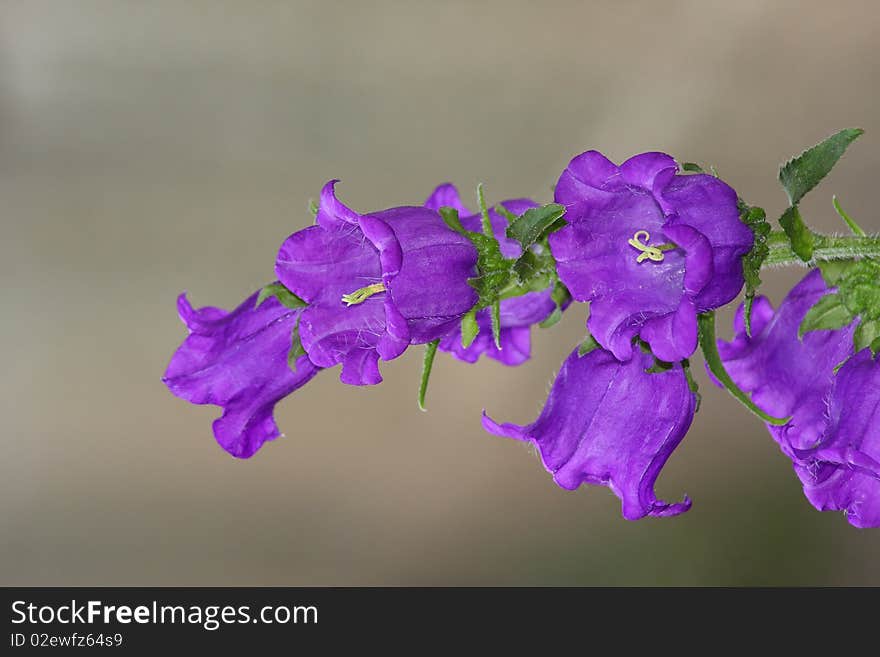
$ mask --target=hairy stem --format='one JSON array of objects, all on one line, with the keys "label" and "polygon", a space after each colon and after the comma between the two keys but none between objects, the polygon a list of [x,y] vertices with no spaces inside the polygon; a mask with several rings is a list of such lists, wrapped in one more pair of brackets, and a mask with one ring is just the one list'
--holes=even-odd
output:
[{"label": "hairy stem", "polygon": [[[869,257],[880,258],[880,235],[875,234],[862,236],[839,236],[814,233],[813,261],[824,261],[850,259],[858,257]],[[769,250],[768,258],[763,263],[762,268],[774,266],[798,264],[802,265],[806,264],[795,254],[785,233],[780,231],[775,231],[768,236],[767,243]]]}]

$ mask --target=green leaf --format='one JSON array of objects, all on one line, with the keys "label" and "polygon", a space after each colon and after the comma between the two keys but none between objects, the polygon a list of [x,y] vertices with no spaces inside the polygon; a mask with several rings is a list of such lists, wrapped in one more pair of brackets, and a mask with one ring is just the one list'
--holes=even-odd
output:
[{"label": "green leaf", "polygon": [[812,258],[814,243],[814,235],[807,227],[803,221],[797,206],[793,205],[787,209],[779,219],[780,223],[789,239],[793,250],[803,261],[809,262]]},{"label": "green leaf", "polygon": [[286,288],[283,284],[277,282],[265,286],[259,293],[255,306],[257,309],[268,297],[275,297],[284,306],[290,309],[294,309],[304,307],[308,305],[305,301]]},{"label": "green leaf", "polygon": [[790,205],[794,206],[829,173],[851,143],[863,133],[862,129],[849,128],[840,131],[785,163],[779,170],[779,180],[789,197]]},{"label": "green leaf", "polygon": [[513,266],[513,270],[517,278],[520,285],[526,285],[536,277],[537,277],[546,264],[531,250],[527,250],[517,259]]},{"label": "green leaf", "polygon": [[863,320],[856,329],[853,336],[853,340],[855,352],[858,352],[867,347],[871,346],[873,351],[873,346],[880,338],[880,320]]},{"label": "green leaf", "polygon": [[426,348],[424,356],[423,364],[418,395],[418,403],[420,410],[425,411],[425,399],[429,380],[434,360],[440,340],[438,339],[426,344]]},{"label": "green leaf", "polygon": [[479,332],[479,326],[476,319],[476,310],[472,310],[463,316],[461,322],[461,343],[464,348],[468,348],[473,342]]},{"label": "green leaf", "polygon": [[833,260],[829,261],[820,261],[816,264],[820,270],[825,283],[830,287],[834,287],[842,276],[846,273],[849,267],[855,263],[850,260]]},{"label": "green leaf", "polygon": [[843,303],[842,297],[838,294],[829,294],[820,298],[816,304],[812,306],[803,319],[799,327],[798,334],[799,339],[808,332],[818,330],[828,330],[841,328],[852,322],[853,316]]},{"label": "green leaf", "polygon": [[769,254],[767,239],[771,231],[771,226],[766,220],[766,213],[761,207],[750,207],[743,204],[740,219],[747,225],[754,235],[753,247],[742,259],[743,272],[745,281],[745,311],[744,316],[747,335],[751,336],[751,311],[754,299],[758,289],[762,282],[760,275],[761,266]]},{"label": "green leaf", "polygon": [[715,332],[715,312],[709,312],[698,315],[699,337],[699,343],[710,371],[715,377],[728,391],[735,398],[753,413],[766,422],[777,426],[781,426],[788,423],[791,418],[779,418],[769,415],[757,406],[746,393],[735,384],[725,369],[718,350]]},{"label": "green leaf", "polygon": [[497,349],[501,350],[500,333],[500,301],[496,300],[490,307],[490,311],[491,327],[494,343]]},{"label": "green leaf", "polygon": [[578,356],[582,357],[596,349],[599,348],[599,344],[591,334],[588,334],[578,348]]},{"label": "green leaf", "polygon": [[704,173],[704,169],[698,164],[691,162],[685,162],[681,164],[681,168],[684,172],[695,173]]},{"label": "green leaf", "polygon": [[864,238],[866,235],[865,231],[844,211],[837,197],[833,195],[832,200],[833,206],[838,214],[848,226],[853,234]]},{"label": "green leaf", "polygon": [[518,241],[521,245],[524,252],[539,240],[565,213],[565,206],[558,204],[553,203],[537,208],[531,208],[515,219],[506,230],[507,237]]}]

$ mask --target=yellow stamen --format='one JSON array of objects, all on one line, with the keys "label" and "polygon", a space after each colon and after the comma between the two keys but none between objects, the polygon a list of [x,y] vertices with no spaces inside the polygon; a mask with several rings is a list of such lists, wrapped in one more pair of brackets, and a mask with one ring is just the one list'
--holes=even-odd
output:
[{"label": "yellow stamen", "polygon": [[650,234],[644,230],[639,230],[628,241],[629,244],[641,252],[637,258],[637,263],[641,263],[647,259],[657,262],[663,261],[664,257],[663,253],[659,248],[652,246],[648,246],[647,242],[650,240]]},{"label": "yellow stamen", "polygon": [[359,289],[351,293],[342,295],[342,301],[348,306],[350,306],[362,303],[375,294],[386,291],[383,283],[379,282]]}]

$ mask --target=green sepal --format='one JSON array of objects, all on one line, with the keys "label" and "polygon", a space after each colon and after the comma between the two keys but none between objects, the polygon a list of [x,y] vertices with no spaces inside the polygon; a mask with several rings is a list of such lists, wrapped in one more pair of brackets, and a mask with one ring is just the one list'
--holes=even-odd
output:
[{"label": "green sepal", "polygon": [[842,328],[853,321],[853,314],[846,308],[840,295],[832,293],[821,297],[807,312],[799,326],[798,333],[799,340],[807,332],[818,330],[830,330]]},{"label": "green sepal", "polygon": [[838,292],[844,304],[853,316],[859,316],[863,319],[880,319],[880,262],[866,258],[851,262],[837,282]]},{"label": "green sepal", "polygon": [[835,210],[848,226],[853,234],[857,236],[864,237],[866,236],[866,232],[843,210],[836,195],[832,197],[832,203]]},{"label": "green sepal", "polygon": [[745,297],[744,318],[747,335],[751,338],[751,312],[754,299],[762,281],[760,274],[761,267],[770,252],[767,240],[772,228],[766,218],[766,213],[761,207],[750,207],[739,201],[741,211],[740,220],[746,224],[753,233],[754,239],[752,248],[742,259],[743,272],[745,283]]},{"label": "green sepal", "polygon": [[880,353],[880,338],[877,338],[871,343],[870,348],[871,348],[872,356],[876,356],[879,351]]},{"label": "green sepal", "polygon": [[447,226],[470,240],[476,249],[478,255],[477,266],[478,276],[472,278],[467,281],[479,294],[477,309],[488,307],[498,299],[502,290],[506,287],[512,278],[514,261],[503,257],[499,243],[491,233],[488,235],[467,230],[461,223],[456,210],[452,208],[442,207],[439,211]]},{"label": "green sepal", "polygon": [[295,373],[297,369],[297,360],[302,356],[306,355],[306,351],[304,349],[299,336],[299,324],[300,318],[298,317],[291,336],[291,347],[288,353],[287,361],[290,369]]},{"label": "green sepal", "polygon": [[779,180],[788,195],[790,205],[794,206],[829,173],[851,143],[865,132],[857,128],[849,128],[840,131],[785,163],[780,167]]},{"label": "green sepal", "polygon": [[578,357],[582,357],[596,349],[600,347],[598,343],[592,335],[588,334],[578,347]]},{"label": "green sepal", "polygon": [[308,305],[305,301],[286,288],[283,284],[277,282],[265,286],[261,289],[254,308],[258,308],[264,301],[270,297],[274,297],[284,306],[290,309],[295,309],[304,307]]},{"label": "green sepal", "polygon": [[808,262],[812,259],[815,238],[813,233],[809,229],[804,222],[797,206],[789,206],[782,215],[779,220],[782,227],[791,244],[792,249],[803,261]]},{"label": "green sepal", "polygon": [[791,418],[779,418],[770,415],[758,407],[745,392],[736,385],[725,369],[718,350],[715,332],[715,312],[709,312],[698,315],[699,339],[699,344],[703,353],[708,368],[718,381],[731,395],[762,420],[772,425],[779,426],[787,424]]},{"label": "green sepal", "polygon": [[430,376],[432,369],[433,363],[438,347],[440,340],[438,339],[426,344],[425,351],[418,395],[418,405],[420,410],[425,411],[425,399]]},{"label": "green sepal", "polygon": [[319,205],[314,199],[310,199],[308,203],[308,209],[311,214],[313,218],[316,218],[319,210]]},{"label": "green sepal", "polygon": [[649,374],[658,373],[668,372],[674,367],[674,363],[663,361],[655,357],[653,365],[644,371]]},{"label": "green sepal", "polygon": [[876,353],[875,344],[880,344],[880,320],[862,320],[854,332],[853,339],[854,349],[856,353],[867,347],[871,347],[873,355]]},{"label": "green sepal", "polygon": [[557,280],[551,293],[551,299],[555,302],[555,307],[549,316],[539,323],[540,328],[549,328],[553,326],[561,320],[564,306],[571,300],[571,295],[567,288],[562,282]]},{"label": "green sepal", "polygon": [[565,206],[551,202],[551,204],[529,209],[511,222],[506,231],[506,236],[519,242],[524,253],[534,244],[538,242],[557,222],[565,214]]},{"label": "green sepal", "polygon": [[461,343],[463,348],[468,348],[473,342],[479,332],[479,326],[476,319],[476,310],[472,309],[462,317],[461,324]]},{"label": "green sepal", "polygon": [[853,261],[841,260],[831,260],[827,261],[818,261],[817,265],[827,286],[832,287],[836,286],[841,277],[846,273],[849,268],[853,263]]},{"label": "green sepal", "polygon": [[682,162],[681,165],[681,170],[685,172],[692,173],[704,173],[704,170],[699,164],[691,162]]},{"label": "green sepal", "polygon": [[692,372],[689,359],[685,359],[680,362],[690,390],[694,395],[695,399],[695,413],[700,411],[702,397],[700,392],[698,383]]},{"label": "green sepal", "polygon": [[501,350],[500,331],[500,300],[496,299],[490,307],[490,315],[492,335],[494,343],[497,349]]}]

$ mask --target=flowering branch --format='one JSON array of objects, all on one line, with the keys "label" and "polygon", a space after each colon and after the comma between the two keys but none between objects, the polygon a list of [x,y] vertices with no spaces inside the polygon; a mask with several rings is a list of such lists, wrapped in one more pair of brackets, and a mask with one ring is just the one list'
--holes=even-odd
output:
[{"label": "flowering branch", "polygon": [[[701,404],[690,361],[699,346],[713,379],[762,421],[791,463],[809,501],[819,510],[841,510],[855,527],[880,526],[880,234],[868,234],[834,201],[834,207],[853,235],[823,235],[806,227],[798,203],[823,179],[862,131],[846,128],[787,162],[778,173],[790,203],[774,228],[761,207],[747,205],[716,173],[653,151],[637,155],[617,165],[595,150],[574,157],[556,182],[553,202],[543,205],[521,197],[489,206],[479,185],[476,212],[467,207],[452,184],[439,185],[422,206],[400,206],[362,215],[339,201],[330,180],[313,209],[314,224],[287,237],[275,262],[275,280],[230,312],[211,307],[195,310],[182,294],[177,308],[190,333],[170,362],[163,381],[173,393],[194,403],[223,406],[223,415],[213,425],[218,443],[235,457],[246,458],[281,435],[273,417],[275,404],[325,370],[341,364],[340,381],[356,386],[381,383],[379,363],[400,357],[411,345],[426,345],[417,401],[422,411],[435,356],[442,351],[470,364],[484,356],[514,367],[530,358],[532,326],[552,327],[574,302],[589,303],[588,334],[562,364],[540,416],[532,424],[499,423],[484,413],[483,425],[487,432],[534,444],[557,485],[571,490],[585,484],[608,486],[620,499],[625,519],[676,516],[691,508],[688,496],[675,503],[657,499],[653,486],[664,464],[685,435]],[[759,292],[764,270],[797,263],[811,269],[775,310]],[[730,343],[716,339],[716,312],[742,295]]]}]

